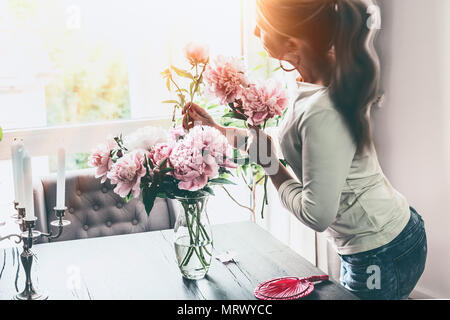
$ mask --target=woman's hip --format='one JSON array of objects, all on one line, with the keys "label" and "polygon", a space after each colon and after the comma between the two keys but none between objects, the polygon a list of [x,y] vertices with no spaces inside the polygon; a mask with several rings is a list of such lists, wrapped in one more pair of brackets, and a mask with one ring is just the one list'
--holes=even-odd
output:
[{"label": "woman's hip", "polygon": [[400,299],[407,298],[415,286],[423,272],[425,266],[427,251],[427,243],[426,234],[423,220],[413,207],[410,207],[411,215],[409,222],[398,236],[391,242],[379,248],[364,252],[352,255],[341,255],[341,283],[348,289],[364,299]]}]

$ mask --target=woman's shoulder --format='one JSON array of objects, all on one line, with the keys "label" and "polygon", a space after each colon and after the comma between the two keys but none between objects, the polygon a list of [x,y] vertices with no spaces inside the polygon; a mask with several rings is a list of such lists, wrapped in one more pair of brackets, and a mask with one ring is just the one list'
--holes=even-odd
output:
[{"label": "woman's shoulder", "polygon": [[340,112],[336,109],[327,89],[322,90],[324,91],[319,92],[313,96],[311,96],[305,108],[302,116],[300,120],[299,125],[301,126],[314,121],[314,119],[321,117],[341,118]]},{"label": "woman's shoulder", "polygon": [[318,95],[312,99],[305,109],[297,128],[302,140],[308,138],[309,140],[324,146],[328,143],[329,148],[334,147],[338,145],[342,147],[341,149],[353,152],[356,147],[351,133],[342,114],[338,111],[329,95],[328,90],[322,94]]}]

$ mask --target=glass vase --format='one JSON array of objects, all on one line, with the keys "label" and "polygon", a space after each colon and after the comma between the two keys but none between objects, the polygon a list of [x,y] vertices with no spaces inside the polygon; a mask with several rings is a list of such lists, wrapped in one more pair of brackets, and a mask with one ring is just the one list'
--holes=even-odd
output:
[{"label": "glass vase", "polygon": [[211,228],[206,209],[208,196],[195,198],[176,198],[180,205],[174,228],[174,244],[176,256],[179,268],[183,276],[188,279],[197,280],[204,278],[208,271],[211,263],[212,256],[213,242]]}]

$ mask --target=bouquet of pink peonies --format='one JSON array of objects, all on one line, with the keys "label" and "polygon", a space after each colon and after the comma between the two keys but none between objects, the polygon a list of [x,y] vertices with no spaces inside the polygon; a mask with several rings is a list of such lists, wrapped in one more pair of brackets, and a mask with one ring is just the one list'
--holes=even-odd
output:
[{"label": "bouquet of pink peonies", "polygon": [[[218,99],[220,104],[228,106],[229,110],[221,118],[228,119],[242,120],[245,127],[254,126],[265,129],[268,124],[278,122],[285,113],[289,100],[286,90],[283,89],[281,83],[272,80],[251,82],[248,76],[248,71],[242,59],[234,57],[229,57],[219,56],[212,63],[208,64],[203,75],[204,81],[204,91],[205,95],[213,99]],[[237,174],[241,176],[245,184],[250,190],[251,198],[250,205],[246,206],[237,202],[228,191],[224,188],[232,200],[242,207],[247,209],[251,212],[254,221],[256,218],[256,191],[258,185],[263,185],[264,189],[264,194],[261,209],[261,218],[264,218],[264,210],[268,202],[267,186],[268,178],[264,170],[260,165],[246,161],[240,161],[237,170]],[[226,126],[228,121],[223,121]],[[287,162],[280,160],[284,164]]]},{"label": "bouquet of pink peonies", "polygon": [[199,279],[204,277],[209,269],[212,257],[212,236],[206,212],[206,205],[209,194],[214,196],[213,185],[235,184],[228,180],[229,168],[237,168],[233,155],[233,150],[225,138],[217,129],[204,126],[197,126],[186,133],[182,128],[175,128],[170,131],[152,127],[141,128],[134,133],[124,138],[122,136],[111,138],[104,144],[98,146],[89,158],[89,164],[96,169],[96,177],[101,178],[102,183],[109,179],[114,188],[114,192],[129,201],[133,198],[141,197],[146,211],[149,215],[157,198],[177,199],[183,210],[178,212],[174,228],[174,244],[179,267],[184,277],[191,279]]},{"label": "bouquet of pink peonies", "polygon": [[234,57],[229,58],[220,56],[213,63],[208,65],[204,73],[205,85],[205,93],[210,97],[219,99],[221,104],[226,104],[232,110],[223,116],[246,121],[249,125],[264,128],[269,120],[282,116],[288,104],[288,97],[286,91],[282,88],[281,83],[271,80],[252,83],[248,80],[247,71],[242,60]]},{"label": "bouquet of pink peonies", "polygon": [[96,168],[96,177],[101,178],[102,183],[109,179],[114,188],[114,192],[128,201],[141,195],[147,213],[149,214],[156,198],[187,198],[192,199],[214,194],[211,187],[215,185],[234,184],[226,178],[230,168],[236,168],[237,164],[233,160],[233,150],[223,135],[216,129],[204,126],[197,126],[186,133],[182,128],[172,129],[169,136],[165,130],[151,127],[140,129],[135,133],[125,138],[119,137],[111,138],[104,144],[98,146],[89,158],[89,165]]},{"label": "bouquet of pink peonies", "polygon": [[[221,122],[226,126],[231,125],[247,127],[256,126],[263,129],[278,122],[285,113],[288,102],[288,96],[280,83],[273,80],[250,82],[248,72],[242,58],[219,56],[210,63],[209,50],[204,46],[191,43],[184,49],[184,54],[191,68],[187,70],[172,66],[162,73],[170,93],[174,91],[179,100],[168,100],[163,103],[174,104],[173,121],[175,126],[176,118],[176,110],[181,109],[189,102],[194,102],[195,96],[203,94],[207,101],[217,100],[218,104],[212,105],[202,104],[210,110],[220,106],[226,107],[225,112],[221,116]],[[264,197],[261,209],[261,217],[263,217],[265,207],[268,203],[267,190],[268,177],[261,166],[255,163],[250,163],[249,159],[241,155],[239,151],[235,149],[235,157],[240,157],[237,173],[248,187],[251,194],[251,204],[247,206],[239,203],[224,186],[222,186],[231,199],[240,206],[249,210],[255,221],[256,201],[255,202],[257,185],[264,185]],[[179,84],[182,79],[190,81],[185,88]],[[176,79],[176,75],[181,79]]]},{"label": "bouquet of pink peonies", "polygon": [[[228,106],[231,110],[222,117],[247,121],[249,125],[264,128],[269,120],[274,119],[283,115],[288,103],[288,96],[280,83],[273,80],[252,82],[248,78],[248,72],[242,58],[219,56],[210,64],[209,49],[202,45],[189,43],[183,51],[191,67],[189,71],[172,65],[160,74],[165,78],[168,90],[176,94],[178,100],[167,100],[162,102],[175,105],[172,121],[176,122],[176,110],[184,107],[187,102],[194,102],[195,96],[202,93],[201,87],[205,97],[211,99],[218,99],[220,104]],[[189,81],[185,88],[180,83],[182,78]],[[175,75],[181,78],[177,80]]]}]

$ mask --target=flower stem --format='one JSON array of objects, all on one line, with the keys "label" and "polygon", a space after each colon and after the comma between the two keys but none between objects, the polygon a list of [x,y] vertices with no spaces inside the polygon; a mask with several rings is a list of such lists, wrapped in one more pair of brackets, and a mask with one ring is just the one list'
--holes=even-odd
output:
[{"label": "flower stem", "polygon": [[[176,113],[177,105],[174,106],[174,107],[172,119],[173,126],[175,129],[176,125]],[[180,88],[177,83],[176,83],[172,77],[171,75],[169,78],[170,80],[175,86],[176,87],[179,94],[182,94],[182,92]],[[183,107],[182,105],[181,107]]]},{"label": "flower stem", "polygon": [[[200,207],[198,203],[194,205],[187,204],[183,203],[183,208],[185,212],[186,224],[188,231],[190,239],[190,246],[188,251],[179,266],[182,267],[186,266],[189,262],[194,252],[196,255],[204,270],[207,271],[207,267],[211,264],[207,262],[205,257],[203,253],[203,249],[210,257],[211,254],[206,247],[202,247],[200,244],[200,235],[203,239],[207,238],[209,243],[210,238],[201,222],[201,213],[203,209],[204,204]],[[194,227],[194,223],[196,224]]]},{"label": "flower stem", "polygon": [[241,207],[250,211],[251,212],[252,212],[252,208],[248,207],[244,205],[243,205],[236,200],[227,189],[223,186],[222,187],[227,194],[233,202],[234,202]]}]

